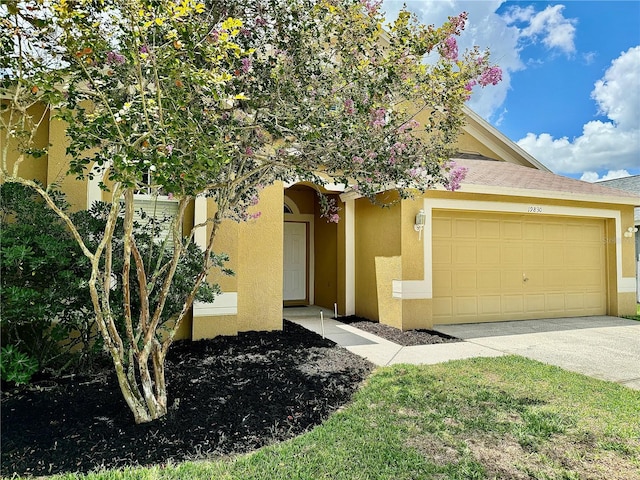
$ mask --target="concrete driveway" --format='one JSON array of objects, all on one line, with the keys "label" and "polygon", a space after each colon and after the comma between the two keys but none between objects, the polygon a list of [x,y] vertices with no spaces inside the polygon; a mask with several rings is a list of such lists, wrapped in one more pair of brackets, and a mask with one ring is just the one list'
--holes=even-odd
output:
[{"label": "concrete driveway", "polygon": [[640,390],[640,322],[609,316],[598,316],[594,317],[566,318],[504,322],[434,326],[434,330],[454,336],[476,345],[509,354],[516,354],[596,378],[616,382]]}]

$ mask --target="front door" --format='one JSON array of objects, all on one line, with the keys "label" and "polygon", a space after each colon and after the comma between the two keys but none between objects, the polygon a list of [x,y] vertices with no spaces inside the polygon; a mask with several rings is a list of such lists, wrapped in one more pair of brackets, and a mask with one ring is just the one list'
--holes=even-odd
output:
[{"label": "front door", "polygon": [[307,288],[307,224],[302,222],[284,222],[284,257],[283,300],[289,304],[299,303],[304,304],[308,303]]}]

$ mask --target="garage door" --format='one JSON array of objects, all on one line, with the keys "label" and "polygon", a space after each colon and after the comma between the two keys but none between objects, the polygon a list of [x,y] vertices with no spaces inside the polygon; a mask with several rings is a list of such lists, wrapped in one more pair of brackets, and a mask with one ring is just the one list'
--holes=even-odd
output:
[{"label": "garage door", "polygon": [[596,219],[554,217],[537,215],[466,213],[435,210],[433,215],[433,318],[435,323],[456,323],[595,315],[606,314],[606,269],[604,220]]}]

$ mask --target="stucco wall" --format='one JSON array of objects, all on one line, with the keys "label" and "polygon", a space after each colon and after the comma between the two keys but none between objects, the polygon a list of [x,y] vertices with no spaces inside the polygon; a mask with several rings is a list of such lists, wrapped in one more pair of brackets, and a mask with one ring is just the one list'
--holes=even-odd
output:
[{"label": "stucco wall", "polygon": [[88,208],[87,201],[87,193],[88,179],[76,180],[75,175],[66,175],[69,168],[69,157],[66,156],[66,149],[68,144],[68,140],[65,133],[66,127],[66,122],[58,119],[52,119],[49,126],[49,140],[51,144],[49,148],[49,160],[47,164],[47,180],[49,184],[56,182],[65,193],[67,200],[70,204],[72,210],[76,211]]},{"label": "stucco wall", "polygon": [[[21,177],[31,180],[35,179],[43,184],[47,185],[47,162],[48,158],[46,155],[39,158],[32,158],[28,157],[24,159],[19,168],[18,173]],[[48,145],[49,139],[49,114],[45,110],[44,105],[36,105],[28,110],[28,114],[38,121],[44,114],[44,118],[37,131],[34,137],[34,146],[37,148],[44,148]],[[0,153],[4,151],[8,141],[8,153],[7,164],[11,172],[18,157],[17,150],[18,143],[14,140],[10,141],[7,137],[7,133],[4,129],[0,131]],[[3,113],[3,120],[8,122],[9,118],[8,113]]]},{"label": "stucco wall", "polygon": [[238,289],[238,331],[261,330],[276,330],[282,328],[283,257],[282,243],[283,239],[283,186],[281,182],[266,188],[260,193],[260,200],[254,210],[262,212],[258,220],[240,223],[238,235],[238,265],[236,274]]},{"label": "stucco wall", "polygon": [[[334,304],[338,302],[337,290],[338,286],[337,283],[338,267],[337,263],[338,249],[338,226],[336,223],[328,222],[326,218],[320,216],[321,212],[317,201],[314,225],[315,239],[314,243],[315,267],[315,277],[314,286],[315,290],[314,301],[315,305],[324,307],[333,310]],[[330,195],[328,196],[336,201],[338,200],[336,195]]]},{"label": "stucco wall", "polygon": [[484,156],[490,158],[503,160],[498,153],[495,152],[472,136],[464,132],[459,135],[456,145],[457,150],[464,153],[476,153]]},{"label": "stucco wall", "polygon": [[[375,261],[375,257],[392,257],[401,255],[401,238],[399,233],[401,226],[401,209],[399,204],[386,208],[375,205],[366,199],[358,199],[355,203],[355,296],[356,300],[355,305],[356,315],[373,320],[379,320]],[[396,193],[386,192],[387,198],[380,197],[380,201],[390,201],[398,198]]]}]

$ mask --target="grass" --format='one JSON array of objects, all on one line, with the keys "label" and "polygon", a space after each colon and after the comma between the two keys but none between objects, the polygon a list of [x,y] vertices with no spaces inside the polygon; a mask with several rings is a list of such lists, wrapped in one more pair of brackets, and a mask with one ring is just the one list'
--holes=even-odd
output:
[{"label": "grass", "polygon": [[251,454],[231,458],[91,473],[85,476],[72,474],[54,477],[59,480],[86,479],[380,479],[481,479],[485,478],[590,479],[640,479],[640,392],[619,385],[590,378],[517,356],[456,361],[432,366],[414,366],[400,365],[378,369],[347,407],[313,430],[288,442],[264,448]]},{"label": "grass", "polygon": [[637,308],[636,315],[634,316],[624,316],[624,318],[625,318],[633,320],[640,321],[640,302],[638,305],[637,303]]}]

